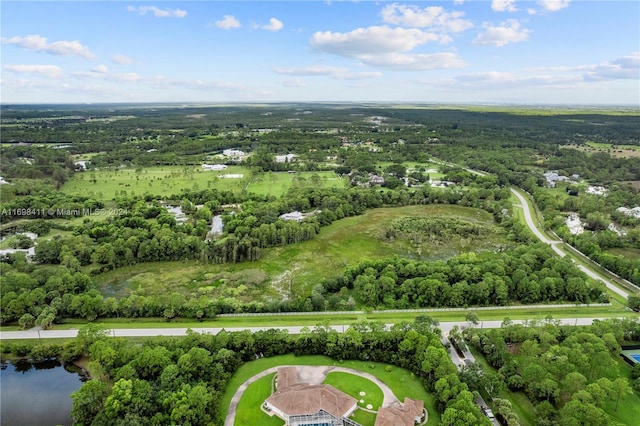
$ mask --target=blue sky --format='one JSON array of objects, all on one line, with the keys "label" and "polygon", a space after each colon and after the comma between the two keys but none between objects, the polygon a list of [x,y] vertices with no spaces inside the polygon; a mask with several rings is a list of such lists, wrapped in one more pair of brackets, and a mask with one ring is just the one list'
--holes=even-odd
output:
[{"label": "blue sky", "polygon": [[291,101],[580,104],[640,104],[640,1],[545,0],[541,1],[500,0],[428,1],[397,2],[351,1],[19,1],[0,1],[1,25],[1,103],[146,102],[268,102]]}]

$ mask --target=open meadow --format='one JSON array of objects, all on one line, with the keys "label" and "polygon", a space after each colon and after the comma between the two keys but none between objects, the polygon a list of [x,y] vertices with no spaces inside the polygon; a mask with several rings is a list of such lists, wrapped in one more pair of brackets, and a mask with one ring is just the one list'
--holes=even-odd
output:
[{"label": "open meadow", "polygon": [[333,172],[297,172],[292,174],[285,172],[254,173],[246,166],[229,166],[223,170],[203,170],[199,167],[189,166],[162,166],[157,167],[93,170],[75,173],[73,177],[62,186],[61,191],[73,195],[89,196],[104,201],[109,201],[120,195],[137,196],[148,194],[161,197],[176,195],[183,191],[211,189],[236,192],[246,191],[278,197],[285,193],[291,186],[306,187],[343,187],[348,183]]},{"label": "open meadow", "polygon": [[[283,297],[298,296],[308,296],[315,285],[325,278],[331,278],[340,274],[345,267],[367,259],[379,259],[395,255],[426,260],[444,259],[464,252],[490,250],[509,244],[502,229],[494,224],[492,216],[483,210],[451,205],[421,205],[393,208],[383,208],[370,210],[359,216],[344,218],[323,229],[314,239],[297,244],[271,248],[265,251],[263,257],[259,261],[220,265],[185,262],[146,263],[122,268],[96,276],[93,281],[105,296],[124,296],[128,294],[155,295],[172,292],[204,295],[212,297],[230,297],[245,301],[256,300],[267,301]],[[494,230],[487,237],[472,240],[462,238],[430,244],[418,244],[402,239],[389,240],[384,237],[384,230],[395,218],[412,217],[440,217],[484,224]]]}]

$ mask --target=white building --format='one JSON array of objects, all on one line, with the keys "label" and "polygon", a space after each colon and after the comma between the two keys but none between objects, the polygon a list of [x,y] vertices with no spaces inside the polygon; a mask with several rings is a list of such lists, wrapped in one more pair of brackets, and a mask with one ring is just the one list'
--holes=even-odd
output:
[{"label": "white building", "polygon": [[238,149],[225,149],[222,154],[228,157],[242,157],[246,156],[246,153],[245,152]]},{"label": "white building", "polygon": [[288,154],[284,155],[279,155],[275,156],[275,161],[278,163],[292,162],[297,156],[294,154]]},{"label": "white building", "polygon": [[227,165],[221,164],[204,164],[203,163],[202,168],[204,171],[218,171],[227,169]]}]

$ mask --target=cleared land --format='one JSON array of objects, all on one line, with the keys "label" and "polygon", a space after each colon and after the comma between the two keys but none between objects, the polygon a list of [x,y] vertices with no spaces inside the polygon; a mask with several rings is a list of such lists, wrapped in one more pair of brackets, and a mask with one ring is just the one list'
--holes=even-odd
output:
[{"label": "cleared land", "polygon": [[277,196],[282,196],[291,186],[310,187],[343,187],[348,183],[333,172],[299,172],[292,174],[285,172],[275,172],[254,174],[248,167],[238,166],[229,166],[223,170],[204,171],[201,167],[189,166],[161,166],[163,167],[128,168],[97,170],[91,170],[75,173],[72,179],[64,184],[60,191],[70,194],[95,197],[100,200],[109,201],[120,195],[132,196],[150,194],[154,196],[165,196],[176,195],[185,190],[193,190],[216,189],[222,191],[240,192],[245,190],[256,193]]}]

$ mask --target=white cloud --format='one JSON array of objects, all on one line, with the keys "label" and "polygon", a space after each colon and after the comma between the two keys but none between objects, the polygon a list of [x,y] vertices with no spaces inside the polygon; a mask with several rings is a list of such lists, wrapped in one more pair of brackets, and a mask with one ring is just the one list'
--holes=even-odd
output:
[{"label": "white cloud", "polygon": [[571,0],[542,0],[538,2],[543,8],[543,9],[547,11],[552,12],[558,11],[565,8],[569,6]]},{"label": "white cloud", "polygon": [[124,65],[133,63],[133,60],[129,57],[125,55],[117,54],[113,56],[112,55],[111,61],[117,64]]},{"label": "white cloud", "polygon": [[462,18],[465,14],[461,12],[446,12],[442,7],[436,6],[432,6],[421,9],[417,6],[405,5],[401,5],[394,3],[383,8],[381,12],[382,18],[385,23],[417,28],[429,28],[440,31],[447,32],[461,32],[473,27],[471,21]]},{"label": "white cloud", "polygon": [[348,68],[324,66],[308,66],[310,67],[288,68],[275,68],[274,72],[280,74],[298,76],[324,76],[342,80],[359,80],[376,78],[381,76],[382,72],[351,72]]},{"label": "white cloud", "polygon": [[42,76],[54,79],[61,78],[63,75],[62,69],[60,67],[52,65],[8,65],[3,67],[5,70],[16,73],[23,74],[33,74]]},{"label": "white cloud", "polygon": [[92,72],[105,74],[109,72],[108,68],[105,65],[101,64],[94,67],[91,70]]},{"label": "white cloud", "polygon": [[272,18],[269,20],[269,24],[264,25],[260,27],[261,29],[269,31],[276,32],[282,29],[284,25],[281,21],[275,18]]},{"label": "white cloud", "polygon": [[635,52],[630,55],[617,58],[612,61],[590,66],[583,66],[578,69],[585,71],[584,78],[590,81],[612,80],[623,79],[633,79],[637,80],[640,75],[640,52]]},{"label": "white cloud", "polygon": [[306,87],[306,85],[302,79],[290,79],[282,82],[283,87],[288,87],[297,88]]},{"label": "white cloud", "polygon": [[436,34],[425,32],[418,29],[391,28],[387,26],[374,26],[365,28],[359,28],[347,33],[341,33],[328,31],[314,33],[309,42],[310,46],[314,49],[347,57],[358,57],[362,55],[372,55],[403,51],[408,51],[422,44],[432,41],[437,41],[441,38]]},{"label": "white cloud", "polygon": [[32,34],[25,37],[21,37],[17,36],[9,38],[1,38],[2,44],[8,44],[27,49],[61,56],[78,56],[90,59],[94,58],[95,56],[89,49],[78,41],[59,41],[51,43],[48,43],[46,38],[36,34]]},{"label": "white cloud", "polygon": [[120,83],[133,82],[140,82],[144,80],[142,76],[136,73],[110,73],[105,65],[99,65],[86,72],[75,72],[71,74],[78,79],[94,79]]},{"label": "white cloud", "polygon": [[427,70],[438,69],[461,68],[469,65],[454,53],[444,53],[422,54],[388,53],[381,55],[364,55],[360,57],[363,63],[371,66],[388,69],[397,70]]},{"label": "white cloud", "polygon": [[509,20],[495,27],[484,24],[485,31],[479,34],[472,43],[474,45],[492,45],[497,47],[501,47],[507,44],[512,43],[525,41],[529,39],[530,30],[526,29],[521,29],[518,20]]},{"label": "white cloud", "polygon": [[518,10],[515,5],[515,0],[492,0],[492,2],[491,6],[492,10],[499,12],[514,12]]},{"label": "white cloud", "polygon": [[161,9],[155,6],[141,6],[137,7],[133,6],[128,6],[127,9],[130,12],[137,12],[141,15],[144,15],[148,12],[152,13],[155,17],[160,18],[183,18],[187,15],[186,11],[179,9]]},{"label": "white cloud", "polygon": [[240,28],[241,26],[240,22],[233,16],[231,15],[224,15],[223,19],[215,22],[215,26],[222,29],[227,29]]}]

